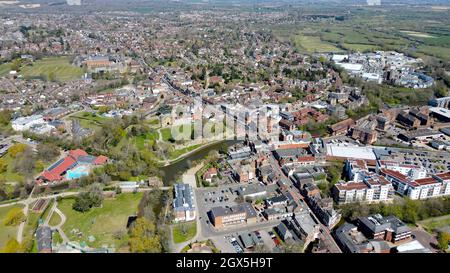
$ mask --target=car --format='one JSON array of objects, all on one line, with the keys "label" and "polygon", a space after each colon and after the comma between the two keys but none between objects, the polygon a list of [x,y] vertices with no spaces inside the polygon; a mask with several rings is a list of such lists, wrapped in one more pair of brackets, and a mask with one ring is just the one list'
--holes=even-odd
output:
[{"label": "car", "polygon": [[261,239],[261,235],[259,231],[256,231],[254,232],[258,239]]}]

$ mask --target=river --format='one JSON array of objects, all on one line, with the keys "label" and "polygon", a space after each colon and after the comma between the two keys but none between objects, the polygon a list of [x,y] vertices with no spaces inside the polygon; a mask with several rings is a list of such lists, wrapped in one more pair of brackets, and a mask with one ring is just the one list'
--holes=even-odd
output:
[{"label": "river", "polygon": [[218,151],[223,144],[224,144],[228,147],[237,143],[242,142],[239,140],[224,140],[211,145],[206,146],[192,153],[188,156],[173,163],[169,165],[161,167],[160,169],[162,172],[162,179],[165,186],[169,186],[169,185],[173,184],[178,177],[180,175],[192,167],[192,162],[203,159],[208,155],[210,151]]}]

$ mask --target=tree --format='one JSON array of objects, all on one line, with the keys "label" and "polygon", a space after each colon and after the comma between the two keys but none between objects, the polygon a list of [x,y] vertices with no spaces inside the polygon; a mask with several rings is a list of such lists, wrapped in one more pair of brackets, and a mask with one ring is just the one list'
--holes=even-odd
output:
[{"label": "tree", "polygon": [[75,201],[72,207],[75,210],[80,212],[84,212],[88,211],[93,207],[99,207],[102,205],[103,199],[103,190],[102,185],[96,183],[92,185],[91,185],[87,191],[79,193],[75,200]]},{"label": "tree", "polygon": [[134,253],[160,253],[162,250],[162,248],[159,235],[156,234],[156,226],[150,221],[147,218],[139,217],[134,224],[134,225],[130,231],[130,239],[129,243],[130,247],[130,251]]},{"label": "tree", "polygon": [[6,172],[8,165],[6,161],[4,159],[0,158],[0,174]]},{"label": "tree", "polygon": [[17,240],[13,238],[8,241],[6,245],[2,250],[1,252],[6,253],[17,253],[21,252],[21,246]]},{"label": "tree", "polygon": [[3,224],[6,226],[16,226],[26,219],[26,217],[23,212],[22,208],[17,207],[10,210],[9,210],[6,216],[3,221]]},{"label": "tree", "polygon": [[20,143],[18,143],[14,145],[9,148],[8,153],[11,157],[16,158],[18,154],[19,154],[25,151],[28,146],[24,144]]},{"label": "tree", "polygon": [[439,249],[444,251],[448,249],[448,247],[450,240],[450,234],[446,232],[440,231],[442,232],[439,232],[437,237],[438,243],[438,245]]},{"label": "tree", "polygon": [[58,146],[53,143],[39,143],[37,147],[37,154],[38,158],[43,160],[47,162],[49,162],[53,160],[58,156],[60,155],[60,152]]},{"label": "tree", "polygon": [[4,126],[8,125],[11,120],[11,111],[9,110],[4,110],[0,111],[0,125]]}]

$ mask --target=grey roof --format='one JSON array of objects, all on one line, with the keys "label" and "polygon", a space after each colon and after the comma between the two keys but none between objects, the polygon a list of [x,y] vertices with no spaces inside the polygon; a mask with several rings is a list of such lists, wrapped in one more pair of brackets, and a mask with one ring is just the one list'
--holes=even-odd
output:
[{"label": "grey roof", "polygon": [[255,242],[252,237],[251,234],[247,233],[242,233],[238,236],[240,237],[243,244],[245,248],[249,248],[254,246],[255,244]]},{"label": "grey roof", "polygon": [[52,246],[52,232],[49,226],[40,226],[36,231],[36,237],[38,249],[39,252],[45,250],[51,250]]},{"label": "grey roof", "polygon": [[302,148],[293,148],[289,149],[278,149],[274,151],[274,155],[278,158],[291,157],[295,157],[307,154],[306,150]]},{"label": "grey roof", "polygon": [[246,202],[230,207],[212,207],[211,212],[214,217],[218,217],[223,216],[235,214],[245,212],[247,218],[251,218],[256,217],[257,214],[255,210],[252,206],[252,205]]},{"label": "grey roof", "polygon": [[378,214],[375,214],[375,215],[364,217],[359,218],[359,222],[368,228],[374,233],[382,232],[383,231],[387,229],[390,229],[397,234],[406,232],[410,231],[409,227],[404,223],[400,220],[394,216],[390,216],[384,217]]},{"label": "grey roof", "polygon": [[189,184],[175,184],[174,187],[174,194],[175,194],[173,203],[174,209],[175,210],[181,211],[192,210],[195,208],[193,197],[193,193],[192,189]]}]

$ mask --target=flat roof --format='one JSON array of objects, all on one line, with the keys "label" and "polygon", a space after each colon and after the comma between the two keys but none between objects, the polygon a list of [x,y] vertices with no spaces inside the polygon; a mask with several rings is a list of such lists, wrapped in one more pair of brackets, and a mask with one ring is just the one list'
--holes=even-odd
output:
[{"label": "flat roof", "polygon": [[442,116],[448,119],[450,119],[450,109],[448,109],[440,107],[431,107],[428,109],[432,112]]},{"label": "flat roof", "polygon": [[334,144],[328,144],[327,147],[327,156],[338,157],[348,158],[361,159],[372,160],[376,160],[376,157],[374,153],[372,148],[368,147],[354,146],[346,146]]}]

